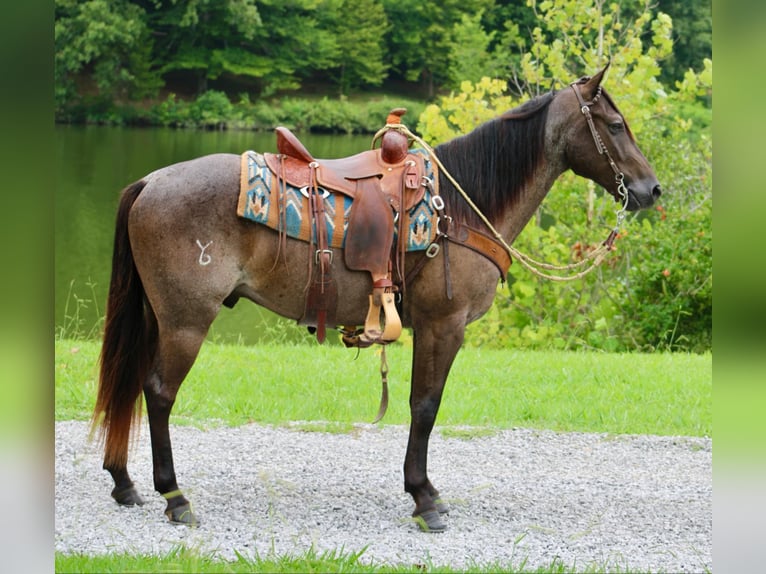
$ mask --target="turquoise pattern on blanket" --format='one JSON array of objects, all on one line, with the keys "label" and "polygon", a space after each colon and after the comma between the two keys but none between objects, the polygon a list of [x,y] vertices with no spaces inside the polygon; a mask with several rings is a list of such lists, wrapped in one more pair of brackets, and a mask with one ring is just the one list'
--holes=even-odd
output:
[{"label": "turquoise pattern on blanket", "polygon": [[[272,189],[275,183],[275,177],[267,165],[263,155],[252,151],[247,151],[247,176],[246,203],[242,217],[278,230],[279,226],[279,218],[277,200],[277,190]],[[423,199],[409,210],[409,223],[406,247],[406,251],[419,251],[427,249],[435,236],[435,211],[431,203],[431,191],[427,187]],[[291,237],[304,240],[308,240],[303,222],[308,200],[299,189],[281,181],[284,188],[284,222],[286,234]],[[342,208],[344,225],[341,248],[345,245],[345,238],[348,222],[348,216],[353,203],[352,199],[340,193],[331,193],[325,199],[325,215],[328,237],[333,237],[337,210]],[[427,177],[434,178],[432,163],[426,151],[421,149],[414,149],[409,152],[423,154]]]},{"label": "turquoise pattern on blanket", "polygon": [[[247,179],[248,183],[247,200],[243,217],[268,226],[274,229],[279,229],[278,208],[276,197],[272,198],[272,185],[275,179],[274,175],[268,167],[262,155],[255,152],[248,152],[247,168],[248,172]],[[303,222],[304,204],[308,199],[301,193],[299,189],[283,182],[285,215],[284,220],[286,234],[292,238],[308,239],[300,234]],[[352,203],[352,199],[338,194],[330,194],[325,200],[325,212],[328,237],[333,237],[336,210],[339,206],[344,212],[346,222]],[[344,244],[345,240],[346,224],[343,231]],[[275,213],[270,213],[273,207]]]}]

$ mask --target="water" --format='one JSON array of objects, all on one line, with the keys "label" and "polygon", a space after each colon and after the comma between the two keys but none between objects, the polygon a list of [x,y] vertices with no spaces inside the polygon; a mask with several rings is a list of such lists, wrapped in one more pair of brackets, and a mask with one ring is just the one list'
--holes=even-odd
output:
[{"label": "water", "polygon": [[[124,186],[163,166],[211,153],[223,152],[240,153],[246,150],[275,151],[275,134],[237,131],[211,131],[83,126],[59,126],[55,128],[56,141],[54,161],[55,184],[55,249],[55,325],[57,334],[72,337],[99,338],[111,269],[111,255],[116,211],[120,191]],[[208,338],[223,342],[256,343],[264,337],[273,338],[278,330],[289,340],[301,338],[304,330],[279,319],[269,311],[243,300],[232,310],[224,308],[212,327]],[[369,148],[372,136],[355,136],[302,134],[301,139],[315,156],[329,158],[350,155]]]}]

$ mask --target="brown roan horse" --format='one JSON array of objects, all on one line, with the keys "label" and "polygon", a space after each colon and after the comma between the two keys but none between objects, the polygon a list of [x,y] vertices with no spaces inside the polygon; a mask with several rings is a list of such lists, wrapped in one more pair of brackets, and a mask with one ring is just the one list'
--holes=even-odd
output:
[{"label": "brown roan horse", "polygon": [[[237,216],[241,156],[234,154],[214,154],[158,169],[123,190],[118,212],[94,425],[100,424],[105,442],[104,467],[114,479],[113,498],[122,505],[143,504],[127,471],[129,437],[143,391],[150,429],[155,489],[167,500],[166,516],[173,522],[194,524],[198,521],[176,481],[169,431],[169,416],[180,386],[193,364],[209,328],[224,302],[229,306],[243,297],[295,321],[303,315],[309,269],[307,244]],[[630,211],[650,207],[661,192],[658,180],[613,101],[600,86],[605,69],[558,91],[539,96],[462,136],[435,147],[436,156],[509,245],[533,215],[558,176],[568,169],[599,184]],[[448,256],[432,257],[406,284],[399,306],[402,324],[413,331],[409,440],[404,461],[404,489],[415,499],[414,517],[424,530],[442,531],[447,507],[426,473],[428,444],[450,368],[464,338],[465,326],[487,312],[497,291],[498,269],[487,257],[447,238]],[[340,254],[335,256],[331,271],[337,283],[336,325],[357,325],[365,321],[372,284],[370,274],[349,269]],[[483,224],[440,171],[439,190],[447,212],[455,221],[481,229]],[[407,252],[404,267],[415,268],[423,253]]]}]

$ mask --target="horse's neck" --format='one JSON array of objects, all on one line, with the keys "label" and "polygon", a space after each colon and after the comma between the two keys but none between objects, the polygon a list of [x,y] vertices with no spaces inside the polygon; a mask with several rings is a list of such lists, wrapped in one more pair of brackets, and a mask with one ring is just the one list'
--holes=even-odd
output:
[{"label": "horse's neck", "polygon": [[551,168],[549,162],[541,162],[527,184],[520,192],[519,199],[502,214],[493,224],[503,237],[507,243],[511,244],[521,232],[537,211],[555,181],[562,172]]},{"label": "horse's neck", "polygon": [[[540,111],[539,122],[525,124],[523,128],[495,120],[484,124],[470,133],[438,147],[436,151],[448,171],[466,186],[465,191],[479,207],[507,242],[511,243],[534,215],[558,176],[565,171],[561,126],[551,121],[549,115]],[[448,187],[448,203],[454,210],[459,218],[465,218],[468,222],[479,221],[469,211],[463,199]],[[539,135],[539,130],[544,130],[544,139],[540,148],[529,150]],[[509,129],[527,130],[513,133]]]}]

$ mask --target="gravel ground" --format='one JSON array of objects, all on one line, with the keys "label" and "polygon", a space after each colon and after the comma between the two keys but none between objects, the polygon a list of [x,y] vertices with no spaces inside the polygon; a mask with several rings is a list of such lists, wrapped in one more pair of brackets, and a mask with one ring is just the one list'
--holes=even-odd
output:
[{"label": "gravel ground", "polygon": [[706,438],[608,435],[512,429],[470,440],[442,437],[437,427],[431,441],[429,475],[451,506],[445,534],[423,534],[409,517],[414,505],[403,489],[402,464],[409,430],[405,427],[360,425],[347,435],[254,425],[233,428],[171,428],[179,482],[201,521],[198,529],[172,525],[164,519],[164,500],[153,491],[149,434],[144,419],[139,439],[131,452],[130,472],[146,505],[124,509],[110,499],[111,477],[101,469],[101,455],[95,443],[88,443],[86,422],[60,422],[55,424],[55,551],[99,554],[116,552],[165,553],[179,544],[232,560],[236,551],[247,557],[341,550],[346,553],[365,549],[361,559],[379,564],[415,564],[448,565],[460,569],[489,564],[535,567],[549,565],[556,558],[577,571],[595,565],[634,571],[699,572],[712,569],[712,441]]}]

